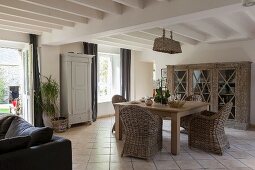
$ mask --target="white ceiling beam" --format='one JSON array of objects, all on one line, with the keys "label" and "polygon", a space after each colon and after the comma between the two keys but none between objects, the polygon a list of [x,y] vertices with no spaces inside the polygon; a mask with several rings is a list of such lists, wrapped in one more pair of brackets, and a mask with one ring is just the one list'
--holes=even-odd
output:
[{"label": "white ceiling beam", "polygon": [[79,41],[83,41],[87,39],[94,39],[106,36],[136,31],[147,29],[155,27],[163,27],[167,25],[174,25],[179,23],[188,22],[199,19],[203,18],[207,18],[210,16],[222,16],[232,12],[234,10],[238,10],[242,8],[240,5],[239,0],[224,0],[226,1],[218,0],[197,0],[192,1],[182,0],[172,0],[170,3],[166,2],[160,3],[150,0],[144,0],[148,6],[142,10],[136,10],[124,7],[125,12],[122,16],[117,16],[107,15],[103,21],[99,23],[91,21],[88,25],[80,24],[74,27],[74,29],[65,29],[62,31],[53,30],[52,34],[45,33],[42,37],[42,44],[59,44],[68,42]]},{"label": "white ceiling beam", "polygon": [[136,43],[148,45],[152,46],[153,45],[153,41],[149,40],[146,40],[131,36],[127,34],[117,34],[119,35],[114,35],[109,37],[114,38],[127,41],[131,42],[135,42]]},{"label": "white ceiling beam", "polygon": [[38,14],[55,18],[62,19],[68,21],[82,23],[87,23],[88,21],[88,19],[84,17],[82,17],[72,14],[57,10],[51,9],[44,7],[36,5],[30,3],[24,2],[17,0],[0,0],[0,6],[3,6],[28,12]]},{"label": "white ceiling beam", "polygon": [[2,29],[0,29],[0,40],[6,41],[17,42],[25,43],[29,42],[29,35],[24,33],[10,31]]},{"label": "white ceiling beam", "polygon": [[60,19],[50,17],[36,14],[35,13],[31,15],[31,13],[15,9],[5,7],[1,6],[0,7],[0,13],[8,14],[9,15],[16,16],[20,17],[34,20],[43,22],[50,23],[58,25],[65,26],[74,27],[75,23],[73,22],[67,21]]},{"label": "white ceiling beam", "polygon": [[41,31],[37,31],[29,29],[19,28],[10,26],[2,25],[0,23],[0,30],[6,30],[14,32],[26,33],[40,35],[43,33]]},{"label": "white ceiling beam", "polygon": [[9,21],[1,20],[0,19],[0,24],[3,25],[10,26],[18,28],[28,29],[42,32],[51,32],[52,30],[48,28],[35,26],[33,25],[28,25],[21,23],[17,23]]},{"label": "white ceiling beam", "polygon": [[[254,34],[252,30],[251,29],[255,28],[253,27],[249,28],[250,26],[247,27],[245,23],[244,22],[246,21],[242,21],[239,19],[234,18],[236,17],[232,17],[228,16],[230,17],[226,17],[216,18],[216,19],[221,21],[221,22],[235,30],[237,32],[244,37],[249,38],[254,37]],[[253,22],[249,22],[249,24],[251,23]]]},{"label": "white ceiling beam", "polygon": [[253,21],[254,23],[255,21],[255,16],[251,10],[247,10],[245,11],[244,11],[246,15],[250,17]]},{"label": "white ceiling beam", "polygon": [[108,37],[105,37],[97,39],[100,40],[111,42],[114,43],[127,45],[140,47],[141,48],[152,49],[152,45],[140,44],[141,43],[132,42],[116,38]]},{"label": "white ceiling beam", "polygon": [[[11,48],[20,49],[24,49],[26,47],[26,43],[21,42],[17,42],[13,41],[3,40],[1,38],[0,43],[0,47],[3,48]],[[2,34],[3,31],[7,31],[5,30],[0,30]],[[14,33],[12,32],[11,32],[12,34]],[[19,32],[18,34],[20,34]]]},{"label": "white ceiling beam", "polygon": [[77,15],[84,17],[96,19],[102,19],[103,17],[103,13],[94,9],[89,8],[81,5],[66,1],[67,0],[22,0],[33,4],[38,5],[56,10],[58,10],[72,14]]},{"label": "white ceiling beam", "polygon": [[143,9],[144,7],[144,0],[112,0],[114,1],[127,6],[134,8]]},{"label": "white ceiling beam", "polygon": [[221,43],[233,42],[246,40],[253,39],[251,38],[244,37],[239,35],[240,36],[233,36],[227,39],[223,40],[215,39],[216,40],[211,40],[207,41],[208,44],[212,44]]},{"label": "white ceiling beam", "polygon": [[255,21],[255,6],[252,6],[248,8],[244,8],[244,11],[246,14],[247,15],[254,21]]},{"label": "white ceiling beam", "polygon": [[207,37],[205,34],[203,34],[196,32],[196,31],[189,28],[184,24],[179,24],[177,25],[170,26],[164,27],[167,29],[179,34],[179,35],[183,35],[183,36],[191,38],[199,41],[202,42],[206,41]]},{"label": "white ceiling beam", "polygon": [[208,33],[208,34],[216,37],[220,39],[225,39],[229,37],[229,33],[220,28],[219,26],[214,23],[215,24],[210,23],[207,19],[202,19],[204,20],[199,20],[188,23],[189,26],[189,24],[191,25],[198,30]]},{"label": "white ceiling beam", "polygon": [[127,35],[142,39],[145,40],[152,41],[156,40],[154,39],[158,37],[159,36],[149,34],[145,32],[139,31],[134,31],[136,32],[125,33],[125,35]]},{"label": "white ceiling beam", "polygon": [[62,29],[63,27],[61,26],[49,23],[46,23],[38,21],[28,19],[24,18],[22,18],[14,16],[3,14],[0,13],[0,20],[2,20],[18,23],[22,23],[27,25],[31,25],[43,27],[47,28]]},{"label": "white ceiling beam", "polygon": [[122,14],[122,5],[118,3],[114,2],[111,0],[102,0],[104,1],[100,0],[67,0],[74,3],[75,3],[92,8],[98,10],[108,13],[113,14],[118,14],[118,15]]},{"label": "white ceiling beam", "polygon": [[[186,44],[195,45],[199,43],[198,41],[191,38],[180,35],[173,32],[173,39],[181,42]],[[150,34],[155,36],[162,37],[163,32],[161,28],[155,28],[151,29],[143,30],[143,32]],[[169,39],[170,35],[169,31],[167,32],[166,33],[166,37],[168,37]]]},{"label": "white ceiling beam", "polygon": [[109,46],[120,48],[124,48],[138,51],[148,50],[150,49],[146,48],[135,46],[124,44],[116,43],[108,41],[101,40],[95,39],[97,40],[91,40],[92,43],[100,44],[104,45]]}]

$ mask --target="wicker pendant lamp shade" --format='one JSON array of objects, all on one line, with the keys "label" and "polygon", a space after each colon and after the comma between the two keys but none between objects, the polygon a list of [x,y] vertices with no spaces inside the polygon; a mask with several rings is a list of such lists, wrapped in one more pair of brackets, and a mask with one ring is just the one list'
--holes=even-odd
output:
[{"label": "wicker pendant lamp shade", "polygon": [[165,35],[165,29],[163,29],[163,36],[155,39],[154,42],[153,50],[156,51],[165,53],[174,54],[178,53],[182,53],[182,51],[181,47],[180,42],[173,40],[172,34],[172,30],[170,33],[171,33],[171,37],[170,38],[166,38]]}]

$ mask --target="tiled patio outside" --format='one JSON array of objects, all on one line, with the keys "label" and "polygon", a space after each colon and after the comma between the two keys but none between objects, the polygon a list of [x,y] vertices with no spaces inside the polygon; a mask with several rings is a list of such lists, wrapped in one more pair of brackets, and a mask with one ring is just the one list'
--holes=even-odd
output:
[{"label": "tiled patio outside", "polygon": [[181,134],[181,153],[177,156],[171,155],[170,150],[170,121],[164,121],[163,134],[163,150],[149,160],[145,160],[127,157],[120,158],[123,144],[123,141],[116,141],[114,134],[111,133],[111,129],[114,122],[114,117],[106,118],[99,119],[91,125],[83,125],[69,129],[67,132],[57,135],[65,137],[72,141],[73,155],[73,170],[149,170],[157,170],[180,169],[229,169],[233,170],[238,169],[238,170],[247,169],[255,169],[255,131],[244,131],[232,129],[225,129],[230,141],[231,148],[222,156],[204,152],[200,150],[188,148],[188,136],[184,134]]}]

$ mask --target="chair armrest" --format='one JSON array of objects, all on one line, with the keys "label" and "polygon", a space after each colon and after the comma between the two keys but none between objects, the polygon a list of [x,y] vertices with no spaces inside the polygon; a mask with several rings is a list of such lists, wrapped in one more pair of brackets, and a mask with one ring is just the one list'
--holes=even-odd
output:
[{"label": "chair armrest", "polygon": [[216,114],[216,112],[214,112],[205,110],[201,112],[201,115],[208,116],[212,116]]},{"label": "chair armrest", "polygon": [[214,124],[216,119],[206,116],[199,114],[198,114],[194,116],[193,117],[190,122],[189,125],[189,134],[197,133],[202,134],[207,133],[211,127],[214,127]]},{"label": "chair armrest", "polygon": [[220,114],[215,112],[205,111],[202,112],[197,114],[194,114],[192,119],[196,119],[197,118],[207,120],[211,120],[212,121],[218,118],[219,118]]}]

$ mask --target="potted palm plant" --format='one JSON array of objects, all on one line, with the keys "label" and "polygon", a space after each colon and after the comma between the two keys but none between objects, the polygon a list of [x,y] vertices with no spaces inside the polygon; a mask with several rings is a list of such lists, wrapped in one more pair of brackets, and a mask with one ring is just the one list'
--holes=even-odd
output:
[{"label": "potted palm plant", "polygon": [[43,117],[44,125],[49,127],[53,127],[56,132],[62,132],[66,130],[68,125],[67,120],[67,118],[59,116],[58,115],[59,111],[57,103],[59,95],[59,84],[55,81],[57,80],[52,79],[52,76],[48,76],[50,77],[43,77],[47,80],[41,83],[41,88],[40,88],[42,100],[41,101],[41,106],[43,110]]}]

